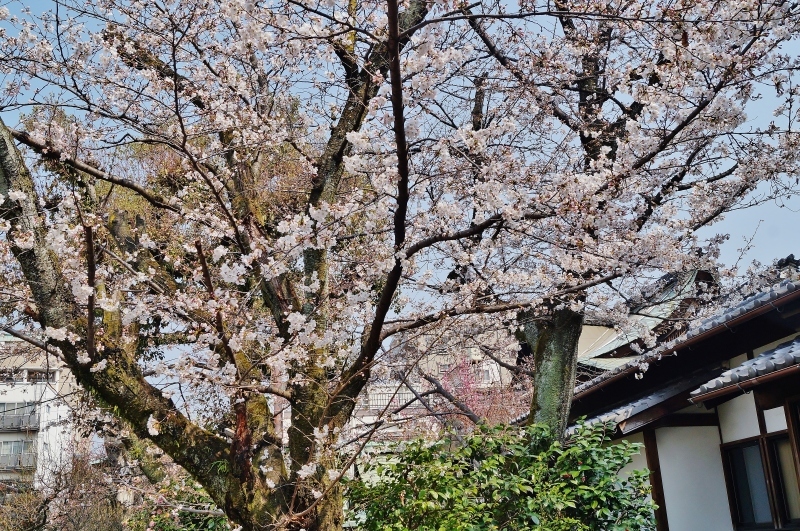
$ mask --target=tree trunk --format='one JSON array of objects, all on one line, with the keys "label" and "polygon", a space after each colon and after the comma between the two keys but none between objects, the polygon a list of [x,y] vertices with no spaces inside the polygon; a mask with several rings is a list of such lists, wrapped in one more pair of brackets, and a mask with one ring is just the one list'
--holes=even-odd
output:
[{"label": "tree trunk", "polygon": [[578,350],[578,343],[583,323],[583,315],[563,308],[544,320],[534,320],[533,316],[526,313],[520,316],[526,341],[533,353],[535,366],[533,392],[531,400],[530,422],[547,425],[556,437],[563,438],[568,423],[568,419],[574,388]]},{"label": "tree trunk", "polygon": [[343,505],[343,496],[341,484],[333,486],[330,490],[314,509],[313,516],[310,521],[303,529],[307,531],[341,531],[344,522]]}]

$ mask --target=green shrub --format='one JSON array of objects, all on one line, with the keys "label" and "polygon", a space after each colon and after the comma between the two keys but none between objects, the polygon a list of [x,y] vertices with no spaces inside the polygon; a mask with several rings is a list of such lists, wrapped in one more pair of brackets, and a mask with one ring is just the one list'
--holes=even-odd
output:
[{"label": "green shrub", "polygon": [[[126,528],[132,531],[231,531],[231,526],[226,517],[218,514],[210,498],[200,485],[191,480],[178,478],[164,483],[156,499],[146,500],[144,505],[129,518]],[[181,510],[183,506],[190,508],[199,509],[199,511]],[[159,498],[163,498],[163,502],[159,503]]]},{"label": "green shrub", "polygon": [[618,473],[639,450],[641,445],[629,443],[609,444],[606,427],[579,425],[575,435],[563,444],[553,440],[545,427],[481,427],[475,433],[457,442],[453,439],[430,443],[417,441],[395,448],[394,456],[381,463],[363,466],[363,480],[351,480],[348,484],[348,517],[362,531],[526,531],[647,531],[655,529],[653,513],[655,506],[650,498],[646,471],[637,471],[627,475]]}]

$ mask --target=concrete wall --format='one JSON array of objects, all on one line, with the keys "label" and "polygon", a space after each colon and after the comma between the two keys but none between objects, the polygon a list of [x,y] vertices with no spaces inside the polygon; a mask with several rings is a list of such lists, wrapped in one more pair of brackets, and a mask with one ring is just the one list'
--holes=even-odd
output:
[{"label": "concrete wall", "polygon": [[0,432],[0,443],[4,441],[25,441],[32,444],[35,455],[35,470],[3,469],[0,473],[0,479],[29,481],[32,479],[37,487],[47,486],[50,482],[53,473],[66,465],[74,452],[74,437],[70,407],[62,397],[68,395],[73,386],[65,371],[57,371],[56,381],[48,383],[30,383],[26,381],[10,383],[0,383],[0,403],[36,403],[36,414],[38,418],[38,430],[18,430]]},{"label": "concrete wall", "polygon": [[77,445],[72,423],[70,406],[63,401],[59,399],[59,394],[54,389],[48,389],[43,398],[43,402],[39,407],[41,423],[40,430],[37,435],[37,459],[36,482],[37,487],[48,486],[54,474],[68,466],[73,456],[81,450]]},{"label": "concrete wall", "polygon": [[656,436],[669,528],[678,531],[733,531],[719,446],[720,442],[718,430],[714,425],[700,427],[673,427],[657,429]]}]

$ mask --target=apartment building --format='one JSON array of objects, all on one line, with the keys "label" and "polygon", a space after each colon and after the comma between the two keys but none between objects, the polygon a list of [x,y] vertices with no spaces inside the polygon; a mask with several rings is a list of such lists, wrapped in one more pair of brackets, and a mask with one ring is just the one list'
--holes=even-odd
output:
[{"label": "apartment building", "polygon": [[45,356],[21,341],[9,335],[0,334],[0,496],[5,492],[13,492],[25,487],[46,485],[50,476],[69,457],[73,436],[69,398],[75,392],[75,386],[67,370],[51,356]]}]

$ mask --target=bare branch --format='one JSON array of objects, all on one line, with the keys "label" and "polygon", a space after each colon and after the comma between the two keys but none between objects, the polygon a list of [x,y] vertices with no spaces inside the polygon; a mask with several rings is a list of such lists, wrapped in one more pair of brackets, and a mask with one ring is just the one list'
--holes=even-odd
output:
[{"label": "bare branch", "polygon": [[10,335],[28,343],[58,358],[62,357],[58,353],[51,348],[46,343],[22,333],[10,327],[7,326],[0,328],[0,330]]},{"label": "bare branch", "polygon": [[[452,308],[405,322],[399,322],[389,327],[385,327],[382,340],[398,333],[420,328],[450,318],[465,315],[499,313],[529,308],[534,304],[530,302],[510,302],[475,306],[461,309],[457,308]],[[582,292],[591,287],[605,283],[620,277],[622,273],[614,273],[572,287],[560,290],[547,297],[551,299],[557,299],[565,295]]]},{"label": "bare branch", "polygon": [[92,290],[88,297],[87,308],[87,327],[86,334],[87,354],[90,359],[95,360],[95,286],[96,264],[94,248],[93,228],[89,225],[84,225],[85,242],[87,258],[87,284]]},{"label": "bare branch", "polygon": [[469,418],[473,423],[478,424],[482,423],[484,420],[471,410],[468,406],[458,399],[443,387],[441,383],[434,377],[421,372],[422,377],[433,385],[437,393],[444,397]]},{"label": "bare branch", "polygon": [[527,375],[528,376],[533,377],[534,373],[519,366],[509,364],[505,362],[501,359],[494,355],[488,347],[481,345],[480,348],[482,353],[488,357],[500,366],[514,373]]},{"label": "bare branch", "polygon": [[12,136],[21,143],[31,148],[45,159],[58,161],[72,168],[101,180],[112,183],[133,191],[156,207],[180,213],[180,209],[167,203],[166,200],[152,193],[141,186],[131,181],[111,175],[91,165],[75,159],[54,148],[47,143],[35,139],[26,132],[9,129]]}]

